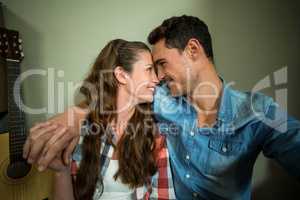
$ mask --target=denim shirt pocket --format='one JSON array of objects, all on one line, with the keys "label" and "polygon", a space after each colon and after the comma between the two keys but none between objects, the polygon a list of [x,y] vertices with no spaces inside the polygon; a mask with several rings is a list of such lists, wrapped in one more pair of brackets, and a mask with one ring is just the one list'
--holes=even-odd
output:
[{"label": "denim shirt pocket", "polygon": [[242,153],[242,142],[237,140],[221,138],[210,138],[208,145],[208,151],[205,169],[205,172],[211,175],[215,175],[219,176],[229,172],[231,171],[233,172],[236,167],[238,163],[239,158]]},{"label": "denim shirt pocket", "polygon": [[235,154],[238,153],[241,148],[241,145],[242,143],[238,141],[232,140],[213,139],[212,139],[209,140],[209,146],[208,144],[209,149],[217,152],[222,155],[226,156],[230,156]]}]

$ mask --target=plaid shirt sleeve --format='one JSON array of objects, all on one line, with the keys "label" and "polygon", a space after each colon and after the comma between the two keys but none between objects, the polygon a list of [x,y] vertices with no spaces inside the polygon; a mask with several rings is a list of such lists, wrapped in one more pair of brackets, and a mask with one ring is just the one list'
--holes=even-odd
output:
[{"label": "plaid shirt sleeve", "polygon": [[169,160],[169,154],[165,137],[166,136],[160,135],[157,142],[158,146],[156,154],[157,158],[157,166],[158,170],[156,174],[152,177],[151,184],[151,188],[149,193],[149,197],[146,199],[153,200],[174,200],[176,199],[175,194],[173,183],[172,175]]}]

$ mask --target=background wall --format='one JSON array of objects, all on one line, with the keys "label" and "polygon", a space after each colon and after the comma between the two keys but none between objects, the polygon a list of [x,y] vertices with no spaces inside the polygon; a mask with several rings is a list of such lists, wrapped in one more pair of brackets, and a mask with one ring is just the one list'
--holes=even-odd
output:
[{"label": "background wall", "polygon": [[[288,88],[288,112],[300,119],[299,103],[300,99],[298,84],[300,61],[297,57],[300,51],[300,5],[299,0],[280,1],[274,0],[266,0],[262,1],[230,0],[225,1],[217,0],[166,0],[162,1],[130,0],[125,1],[111,0],[90,0],[86,1],[72,0],[54,0],[50,1],[30,0],[25,1],[11,0],[4,0],[4,13],[7,28],[19,30],[23,38],[25,58],[22,64],[22,70],[37,69],[45,70],[45,76],[32,76],[25,80],[23,87],[25,104],[31,107],[37,108],[49,105],[55,106],[48,108],[48,114],[32,115],[27,115],[28,126],[37,121],[42,120],[62,110],[67,106],[73,104],[74,90],[68,89],[68,85],[74,88],[83,78],[102,47],[111,39],[120,38],[145,41],[148,33],[164,19],[174,15],[180,15],[185,14],[197,16],[202,19],[209,25],[213,39],[217,70],[229,82],[234,82],[234,87],[243,90],[250,90],[261,80],[267,76],[271,76],[274,72],[287,66],[288,82],[283,87]],[[255,168],[254,181],[256,194],[261,195],[259,199],[266,199],[265,190],[269,194],[274,194],[277,182],[289,187],[278,189],[281,193],[277,196],[295,193],[297,185],[275,165],[260,156]],[[269,95],[274,95],[275,87],[271,87],[263,91]],[[48,83],[46,76],[54,76],[54,83]],[[268,183],[270,175],[272,178],[272,184]],[[263,189],[269,185],[274,189]],[[65,94],[61,92],[63,87]]]}]

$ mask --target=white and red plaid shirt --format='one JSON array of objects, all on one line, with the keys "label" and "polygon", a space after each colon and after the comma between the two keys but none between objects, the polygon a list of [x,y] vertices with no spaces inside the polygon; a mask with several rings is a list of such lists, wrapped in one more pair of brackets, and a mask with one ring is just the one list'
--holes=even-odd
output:
[{"label": "white and red plaid shirt", "polygon": [[[151,177],[150,181],[141,187],[135,188],[134,195],[134,199],[139,200],[176,200],[175,193],[173,183],[171,170],[169,160],[169,155],[166,142],[165,137],[159,134],[156,139],[156,145],[157,147],[155,152],[157,163],[157,171],[155,175]],[[113,147],[108,141],[107,137],[103,136],[101,139],[102,143],[100,153],[101,173],[102,178],[104,176],[108,167],[113,154]],[[71,168],[71,175],[76,178],[77,171],[80,166],[81,156],[81,146],[84,136],[81,136],[78,144],[73,152]],[[96,190],[95,189],[93,200],[99,200],[102,192],[101,183],[97,183]]]}]

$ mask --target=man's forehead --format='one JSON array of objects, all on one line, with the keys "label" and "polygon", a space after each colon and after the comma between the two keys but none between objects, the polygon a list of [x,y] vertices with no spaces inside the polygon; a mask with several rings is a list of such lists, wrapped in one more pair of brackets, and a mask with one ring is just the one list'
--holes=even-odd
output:
[{"label": "man's forehead", "polygon": [[158,51],[160,51],[164,49],[165,47],[166,49],[165,45],[165,41],[163,40],[161,40],[157,42],[153,45],[153,50]]},{"label": "man's forehead", "polygon": [[154,61],[157,59],[161,59],[161,58],[164,54],[164,50],[166,47],[165,48],[164,43],[158,42],[157,43],[153,45],[152,50],[152,54]]}]

